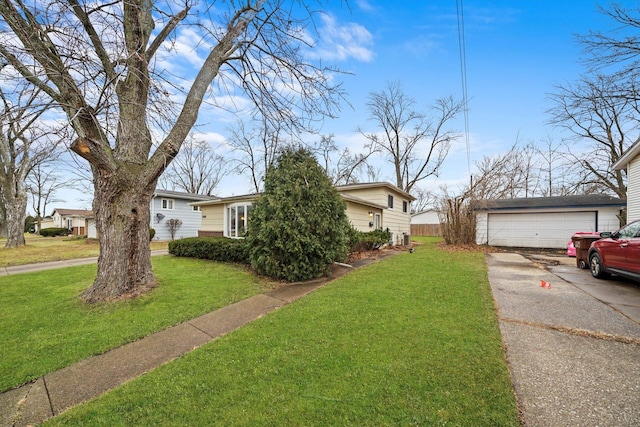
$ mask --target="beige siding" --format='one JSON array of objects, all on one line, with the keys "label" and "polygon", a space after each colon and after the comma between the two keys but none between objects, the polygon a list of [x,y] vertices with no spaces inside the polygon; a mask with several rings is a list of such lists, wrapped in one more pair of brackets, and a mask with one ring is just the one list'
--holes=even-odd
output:
[{"label": "beige siding", "polygon": [[[360,204],[351,202],[347,202],[346,214],[354,228],[362,232],[374,231],[374,227],[369,225],[369,224],[374,222],[373,214],[381,214],[381,210],[364,206]],[[368,216],[371,211],[372,217]]]},{"label": "beige siding", "polygon": [[219,204],[217,205],[213,205],[205,206],[207,205],[201,207],[202,220],[201,229],[208,231],[224,231],[224,213],[225,205]]},{"label": "beige siding", "polygon": [[[410,234],[410,201],[400,193],[385,187],[371,187],[373,188],[351,189],[344,192],[354,196],[378,204],[387,206],[388,202],[388,195],[394,196],[394,207],[385,209],[382,214],[382,228],[387,229],[391,232],[394,243],[399,244],[403,243],[403,234]],[[407,212],[403,212],[403,202],[407,202]]]},{"label": "beige siding", "polygon": [[627,218],[628,222],[635,220],[640,219],[640,156],[638,156],[628,164],[627,173],[628,171],[627,196]]}]

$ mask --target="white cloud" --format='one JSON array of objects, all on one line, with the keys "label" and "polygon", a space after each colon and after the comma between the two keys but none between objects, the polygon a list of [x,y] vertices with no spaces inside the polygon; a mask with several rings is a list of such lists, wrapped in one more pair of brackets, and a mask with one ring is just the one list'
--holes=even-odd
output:
[{"label": "white cloud", "polygon": [[342,25],[338,23],[335,17],[329,14],[321,15],[322,24],[318,29],[319,40],[314,49],[310,51],[310,56],[319,59],[345,61],[352,58],[363,62],[371,62],[374,57],[374,53],[371,47],[373,44],[373,37],[369,31],[362,25],[354,23],[349,23]]}]

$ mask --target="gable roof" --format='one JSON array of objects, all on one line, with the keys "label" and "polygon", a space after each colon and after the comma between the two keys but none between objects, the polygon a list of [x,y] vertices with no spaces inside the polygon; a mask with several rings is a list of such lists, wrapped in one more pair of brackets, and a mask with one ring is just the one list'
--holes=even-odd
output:
[{"label": "gable roof", "polygon": [[626,207],[626,199],[624,199],[602,194],[592,194],[590,195],[580,195],[547,197],[540,197],[509,199],[502,199],[486,200],[480,201],[475,210],[488,211],[514,209],[530,209],[553,208],[574,208],[597,207]]},{"label": "gable roof", "polygon": [[615,170],[620,170],[625,169],[630,162],[640,154],[640,139],[633,144],[629,148],[611,167]]},{"label": "gable roof", "polygon": [[[396,192],[402,195],[411,201],[416,200],[413,196],[388,183],[382,182],[378,182],[374,183],[354,184],[335,186],[336,189],[345,200],[374,208],[385,209],[387,206],[372,202],[360,197],[359,197],[350,194],[346,192],[351,189],[359,189],[383,187]],[[208,200],[198,201],[189,204],[197,207],[198,206],[213,205],[245,201],[252,201],[258,198],[259,193],[251,193],[242,195],[219,198],[212,198]]]},{"label": "gable roof", "polygon": [[157,189],[154,193],[154,197],[166,197],[178,199],[197,201],[200,201],[218,199],[214,196],[204,195],[192,193],[173,191],[161,189]]},{"label": "gable roof", "polygon": [[404,196],[411,202],[417,199],[411,195],[403,190],[389,183],[385,182],[373,182],[371,183],[360,183],[341,185],[335,187],[340,193],[347,191],[351,189],[357,190],[358,189],[362,189],[382,187],[392,191],[394,191]]},{"label": "gable roof", "polygon": [[58,208],[54,208],[52,215],[57,211],[59,215],[64,216],[72,216],[89,217],[93,217],[93,213],[92,210],[86,210],[70,209]]}]

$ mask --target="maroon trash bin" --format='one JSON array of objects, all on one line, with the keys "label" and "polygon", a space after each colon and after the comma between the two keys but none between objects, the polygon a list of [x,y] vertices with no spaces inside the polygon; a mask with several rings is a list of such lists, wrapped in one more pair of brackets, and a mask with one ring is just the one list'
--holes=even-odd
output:
[{"label": "maroon trash bin", "polygon": [[600,232],[578,232],[573,234],[571,238],[574,246],[576,250],[576,264],[578,268],[584,269],[588,267],[588,254],[591,243],[600,239],[601,239]]}]

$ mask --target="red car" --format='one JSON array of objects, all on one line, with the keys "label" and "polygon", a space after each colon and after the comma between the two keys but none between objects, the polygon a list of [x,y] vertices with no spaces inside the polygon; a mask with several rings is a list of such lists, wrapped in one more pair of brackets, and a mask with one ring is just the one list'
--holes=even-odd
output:
[{"label": "red car", "polygon": [[601,233],[602,239],[593,242],[590,248],[588,257],[591,274],[597,278],[608,278],[611,274],[615,274],[629,278],[636,281],[640,281],[640,219],[628,224],[617,231],[612,233],[606,232]]}]

